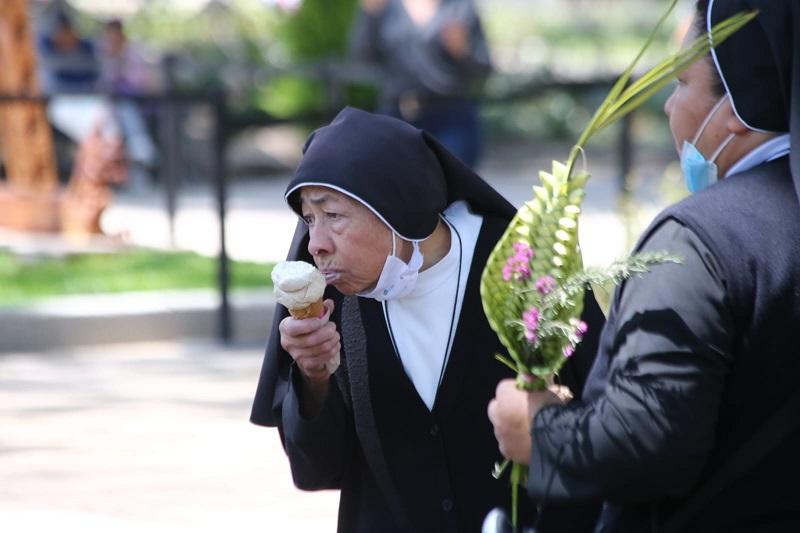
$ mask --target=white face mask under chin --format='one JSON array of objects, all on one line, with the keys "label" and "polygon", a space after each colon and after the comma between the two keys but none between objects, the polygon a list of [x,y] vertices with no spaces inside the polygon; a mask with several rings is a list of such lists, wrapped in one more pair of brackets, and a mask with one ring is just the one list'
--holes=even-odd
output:
[{"label": "white face mask under chin", "polygon": [[396,236],[393,231],[392,236],[392,254],[387,257],[376,285],[370,290],[358,294],[358,296],[383,301],[400,298],[406,295],[413,289],[423,262],[423,256],[420,250],[418,241],[412,241],[413,251],[409,263],[406,263],[396,256],[395,240]]}]

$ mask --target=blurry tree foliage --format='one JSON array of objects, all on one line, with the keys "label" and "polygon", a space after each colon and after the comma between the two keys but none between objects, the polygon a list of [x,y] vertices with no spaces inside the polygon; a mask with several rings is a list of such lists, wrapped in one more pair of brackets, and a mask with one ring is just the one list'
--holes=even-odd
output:
[{"label": "blurry tree foliage", "polygon": [[282,47],[282,55],[289,65],[297,67],[296,71],[280,73],[258,92],[257,106],[275,116],[287,117],[332,111],[331,106],[346,104],[369,108],[374,104],[377,90],[368,83],[343,80],[333,69],[346,59],[350,28],[357,9],[358,0],[304,0],[297,11],[284,13],[280,18],[276,34]]},{"label": "blurry tree foliage", "polygon": [[[181,88],[211,88],[223,86],[232,94],[231,102],[241,110],[249,108],[286,118],[328,111],[328,106],[346,103],[369,108],[374,102],[376,90],[370,83],[341,79],[343,72],[336,70],[345,56],[349,31],[359,0],[304,0],[296,10],[286,11],[264,0],[213,0],[201,13],[181,11],[172,0],[151,0],[127,22],[131,36],[151,47],[178,57],[169,74]],[[653,24],[653,17],[659,12],[664,0],[477,0],[497,71],[485,88],[490,98],[495,98],[524,83],[615,76],[626,65]],[[582,127],[601,94],[553,91],[529,100],[484,108],[490,134],[537,135],[553,138],[573,138]],[[678,30],[693,4],[687,0],[652,46],[652,57],[662,57],[665,51],[678,48]],[[663,98],[653,100],[640,114],[659,114]]]},{"label": "blurry tree foliage", "polygon": [[262,83],[263,71],[272,63],[267,54],[277,45],[276,28],[279,22],[275,11],[266,8],[261,0],[213,0],[200,12],[181,10],[170,0],[151,0],[131,18],[126,21],[127,31],[133,39],[143,43],[161,55],[175,58],[165,73],[178,89],[214,89],[223,87],[232,94],[231,102],[240,106],[252,105],[253,87]]},{"label": "blurry tree foliage", "polygon": [[349,29],[359,0],[304,0],[299,9],[294,12],[285,12],[277,32],[291,57],[294,61],[308,61],[336,57],[343,57],[346,53]]}]

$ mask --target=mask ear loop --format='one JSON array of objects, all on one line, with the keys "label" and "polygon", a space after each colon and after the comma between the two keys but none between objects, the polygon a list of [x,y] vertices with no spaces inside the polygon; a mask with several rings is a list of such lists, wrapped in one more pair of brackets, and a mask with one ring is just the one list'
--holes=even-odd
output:
[{"label": "mask ear loop", "polygon": [[726,100],[728,98],[728,94],[726,94],[717,102],[705,118],[701,124],[695,136],[692,141],[692,144],[695,146],[704,131],[718,110]]},{"label": "mask ear loop", "polygon": [[709,162],[714,163],[720,154],[735,137],[737,135],[734,133],[730,133],[723,142],[712,155]]},{"label": "mask ear loop", "polygon": [[[396,255],[396,240],[397,236],[395,232],[392,232],[392,256],[398,257]],[[410,241],[415,251],[419,251],[419,245],[420,241]]]}]

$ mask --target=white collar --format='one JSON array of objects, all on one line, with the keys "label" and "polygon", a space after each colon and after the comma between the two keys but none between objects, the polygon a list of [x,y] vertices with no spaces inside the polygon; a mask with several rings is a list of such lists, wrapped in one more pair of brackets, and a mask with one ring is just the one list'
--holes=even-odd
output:
[{"label": "white collar", "polygon": [[763,143],[738,160],[725,174],[726,178],[732,175],[749,170],[765,162],[771,161],[790,152],[790,134],[786,133]]},{"label": "white collar", "polygon": [[455,283],[455,279],[459,274],[459,263],[460,245],[459,240],[451,223],[443,217],[442,218],[449,227],[450,231],[450,248],[447,254],[441,259],[433,265],[424,270],[419,272],[417,280],[411,292],[402,299],[407,299],[419,297],[429,293],[434,290],[443,286],[448,286],[449,283]]}]

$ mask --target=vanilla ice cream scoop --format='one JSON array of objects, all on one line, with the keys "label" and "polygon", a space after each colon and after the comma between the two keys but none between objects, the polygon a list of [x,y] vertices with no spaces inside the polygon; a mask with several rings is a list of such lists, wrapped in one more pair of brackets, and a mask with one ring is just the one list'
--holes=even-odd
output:
[{"label": "vanilla ice cream scoop", "polygon": [[275,295],[278,302],[286,307],[294,318],[301,319],[322,316],[325,310],[322,301],[326,283],[324,275],[315,267],[308,263],[300,261],[286,261],[278,264],[273,268],[271,276],[273,281]]}]

